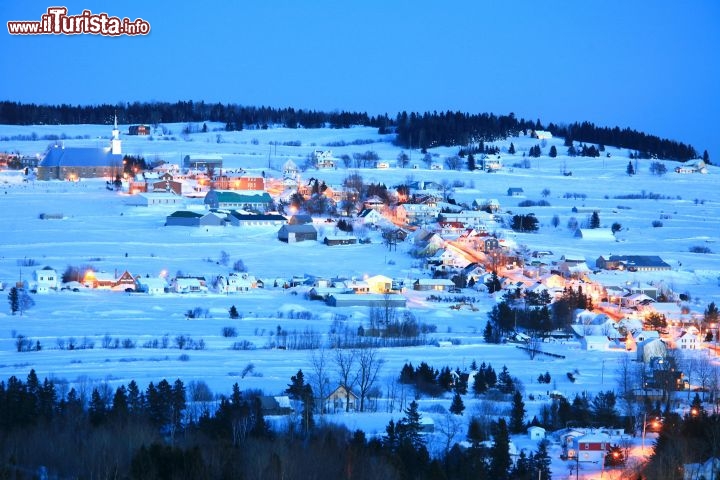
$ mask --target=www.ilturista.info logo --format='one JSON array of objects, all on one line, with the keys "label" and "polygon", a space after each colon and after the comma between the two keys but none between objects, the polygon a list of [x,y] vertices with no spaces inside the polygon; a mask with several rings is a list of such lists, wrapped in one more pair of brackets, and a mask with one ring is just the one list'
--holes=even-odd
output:
[{"label": "www.ilturista.info logo", "polygon": [[51,7],[47,9],[47,13],[42,15],[40,21],[7,21],[8,32],[13,35],[33,35],[64,34],[68,35],[81,34],[89,34],[113,36],[130,35],[147,35],[150,31],[150,24],[141,18],[132,21],[126,17],[122,19],[105,13],[94,14],[89,10],[84,10],[80,15],[67,15],[67,7]]}]

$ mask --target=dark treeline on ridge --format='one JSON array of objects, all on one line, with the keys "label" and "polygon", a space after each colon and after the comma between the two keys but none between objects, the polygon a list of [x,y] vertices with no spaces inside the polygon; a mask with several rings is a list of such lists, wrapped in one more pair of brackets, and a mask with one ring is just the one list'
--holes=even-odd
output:
[{"label": "dark treeline on ridge", "polygon": [[534,130],[548,130],[554,135],[575,141],[623,148],[635,151],[642,158],[656,158],[685,161],[698,157],[696,150],[690,145],[658,137],[627,128],[597,126],[588,122],[559,125],[549,123],[545,128],[539,120],[534,122],[516,118],[514,114],[498,115],[489,113],[475,114],[455,112],[398,113],[394,119],[386,115],[370,116],[366,113],[338,111],[328,112],[301,109],[246,106],[235,104],[210,103],[189,101],[165,102],[141,102],[93,105],[44,105],[6,101],[0,101],[0,124],[19,125],[60,124],[111,124],[116,114],[121,124],[151,124],[211,121],[225,123],[226,130],[259,129],[279,125],[289,128],[318,128],[322,127],[343,128],[360,125],[378,128],[380,133],[397,133],[396,143],[402,147],[423,149],[439,146],[466,146],[476,143],[500,140],[524,131],[528,133]]}]

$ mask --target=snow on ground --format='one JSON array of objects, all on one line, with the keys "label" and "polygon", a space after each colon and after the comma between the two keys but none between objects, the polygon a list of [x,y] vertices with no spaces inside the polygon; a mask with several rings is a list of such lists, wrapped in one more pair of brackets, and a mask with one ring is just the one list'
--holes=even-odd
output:
[{"label": "snow on ground", "polygon": [[[304,299],[302,289],[274,288],[271,280],[265,289],[239,295],[164,295],[158,296],[86,290],[33,295],[35,305],[21,315],[11,316],[7,307],[0,312],[0,379],[14,375],[24,378],[32,367],[41,376],[87,388],[105,381],[113,387],[134,379],[142,386],[162,378],[205,381],[215,393],[228,393],[232,384],[280,395],[299,368],[310,371],[309,351],[269,349],[278,328],[300,332],[308,328],[325,336],[335,320],[355,328],[367,321],[367,308],[336,309]],[[393,185],[412,179],[455,182],[453,198],[470,204],[474,198],[497,198],[505,212],[536,214],[542,226],[537,234],[505,234],[531,250],[552,250],[555,260],[566,254],[584,255],[592,267],[597,256],[612,254],[657,254],[672,266],[672,272],[603,273],[609,283],[663,282],[678,292],[691,293],[693,309],[701,312],[710,301],[720,302],[720,170],[711,166],[709,175],[682,175],[671,172],[677,163],[665,162],[669,173],[662,177],[650,176],[648,159],[639,161],[639,175],[626,176],[627,152],[607,146],[608,156],[594,159],[566,157],[531,159],[528,168],[521,168],[522,154],[539,141],[522,136],[497,143],[505,153],[512,140],[517,151],[514,156],[503,153],[505,168],[497,173],[426,170],[420,151],[408,152],[420,168],[310,170],[304,173],[338,185],[351,171],[360,173],[365,181]],[[276,240],[276,228],[221,228],[197,229],[164,227],[165,216],[179,207],[127,207],[126,196],[105,190],[105,181],[55,182],[25,182],[14,172],[1,172],[0,281],[7,285],[31,277],[33,270],[48,265],[62,273],[68,265],[146,276],[186,274],[209,277],[228,273],[234,261],[242,259],[250,274],[266,280],[306,275],[357,278],[380,274],[392,277],[416,278],[428,275],[408,253],[406,244],[391,252],[383,247],[375,231],[368,232],[374,243],[330,248],[318,243],[284,244]],[[380,350],[385,361],[379,385],[384,395],[405,362],[468,369],[473,360],[491,364],[498,373],[504,364],[523,384],[530,419],[545,402],[551,389],[572,397],[575,393],[614,389],[617,361],[629,353],[621,351],[582,351],[577,341],[544,344],[543,350],[565,356],[559,359],[541,355],[532,360],[514,345],[484,345],[481,334],[494,299],[483,293],[464,291],[478,299],[478,312],[449,310],[449,303],[429,303],[424,292],[408,292],[410,310],[420,321],[438,326],[430,339],[455,341],[452,347],[423,346]],[[374,150],[382,160],[394,161],[401,150],[371,128],[305,130],[277,128],[236,132],[212,131],[222,126],[208,122],[209,132],[182,136],[183,124],[167,125],[171,133],[151,138],[123,136],[123,152],[176,163],[188,153],[221,153],[227,167],[275,176],[288,158],[301,165],[313,149],[331,149],[336,156]],[[24,141],[17,136],[63,135],[67,146],[105,145],[109,136],[109,126],[0,126],[0,151],[40,154],[48,140]],[[576,239],[565,226],[572,216],[582,223],[597,209],[603,226],[622,224],[616,243]],[[327,419],[380,435],[390,418],[403,416],[381,404],[378,413],[330,415]],[[444,416],[431,408],[435,403],[449,407],[449,399],[420,399],[421,410],[439,423]],[[15,346],[19,334],[42,344],[42,351],[17,353]],[[205,344],[203,350],[178,350],[175,339],[180,335]],[[520,200],[541,200],[547,188],[549,207],[517,207]],[[458,150],[440,147],[429,151],[439,162]],[[467,396],[465,422],[483,403]],[[643,193],[663,195],[658,199],[618,199],[614,196]],[[209,316],[189,320],[185,312],[199,307]],[[536,383],[538,375],[547,371],[553,376],[551,385]],[[552,144],[563,154],[562,139],[552,139],[542,148],[545,154]],[[254,350],[233,350],[232,345],[243,340],[253,344]],[[62,220],[40,220],[40,213],[63,213]],[[523,197],[507,197],[508,187],[523,187]],[[116,339],[136,348],[102,348]],[[554,456],[553,472],[564,474],[568,469]],[[242,317],[232,321],[226,312],[234,304]],[[238,337],[223,337],[223,327],[235,327]],[[694,246],[708,247],[713,254],[690,253]],[[230,255],[229,266],[219,264],[222,250]],[[200,201],[187,199],[187,208],[202,208]],[[291,317],[310,311],[313,318],[299,320]],[[93,348],[67,350],[68,343]],[[561,219],[557,229],[550,224],[555,214]],[[165,337],[169,348],[151,348],[154,342],[161,346]],[[578,370],[574,384],[565,374]],[[652,227],[654,219],[662,222],[662,227]],[[37,267],[21,266],[35,260]]]}]

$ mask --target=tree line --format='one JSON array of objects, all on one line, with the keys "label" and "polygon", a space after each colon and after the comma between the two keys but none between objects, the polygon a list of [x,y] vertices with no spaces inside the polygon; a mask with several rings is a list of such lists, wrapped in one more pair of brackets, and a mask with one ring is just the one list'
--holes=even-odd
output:
[{"label": "tree line", "polygon": [[[289,128],[319,128],[323,127],[346,128],[355,125],[376,127],[381,134],[396,133],[396,144],[408,148],[425,149],[440,146],[456,146],[465,147],[485,141],[494,141],[524,133],[545,129],[567,140],[615,146],[636,151],[640,158],[659,158],[682,161],[698,158],[697,152],[691,145],[659,137],[628,128],[600,127],[586,121],[563,125],[549,124],[544,128],[540,120],[532,121],[516,118],[514,114],[500,115],[489,113],[470,114],[457,111],[415,113],[403,111],[391,119],[387,114],[371,116],[364,112],[333,111],[327,112],[305,109],[248,106],[231,103],[208,103],[189,100],[173,102],[122,102],[115,104],[81,105],[48,105],[7,101],[0,101],[0,124],[21,125],[52,124],[111,124],[116,116],[121,124],[149,124],[211,121],[225,123],[225,129],[230,131],[248,128],[267,128],[271,125],[279,125]],[[709,156],[706,150],[702,158],[708,163]]]}]

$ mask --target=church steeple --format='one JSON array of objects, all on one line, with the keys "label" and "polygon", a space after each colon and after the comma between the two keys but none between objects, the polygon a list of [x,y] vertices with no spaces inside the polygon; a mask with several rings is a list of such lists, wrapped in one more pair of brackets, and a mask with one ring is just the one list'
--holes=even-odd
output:
[{"label": "church steeple", "polygon": [[115,115],[114,122],[114,127],[112,131],[111,149],[111,153],[119,155],[121,154],[121,147],[120,132],[118,128],[117,121],[117,115]]}]

